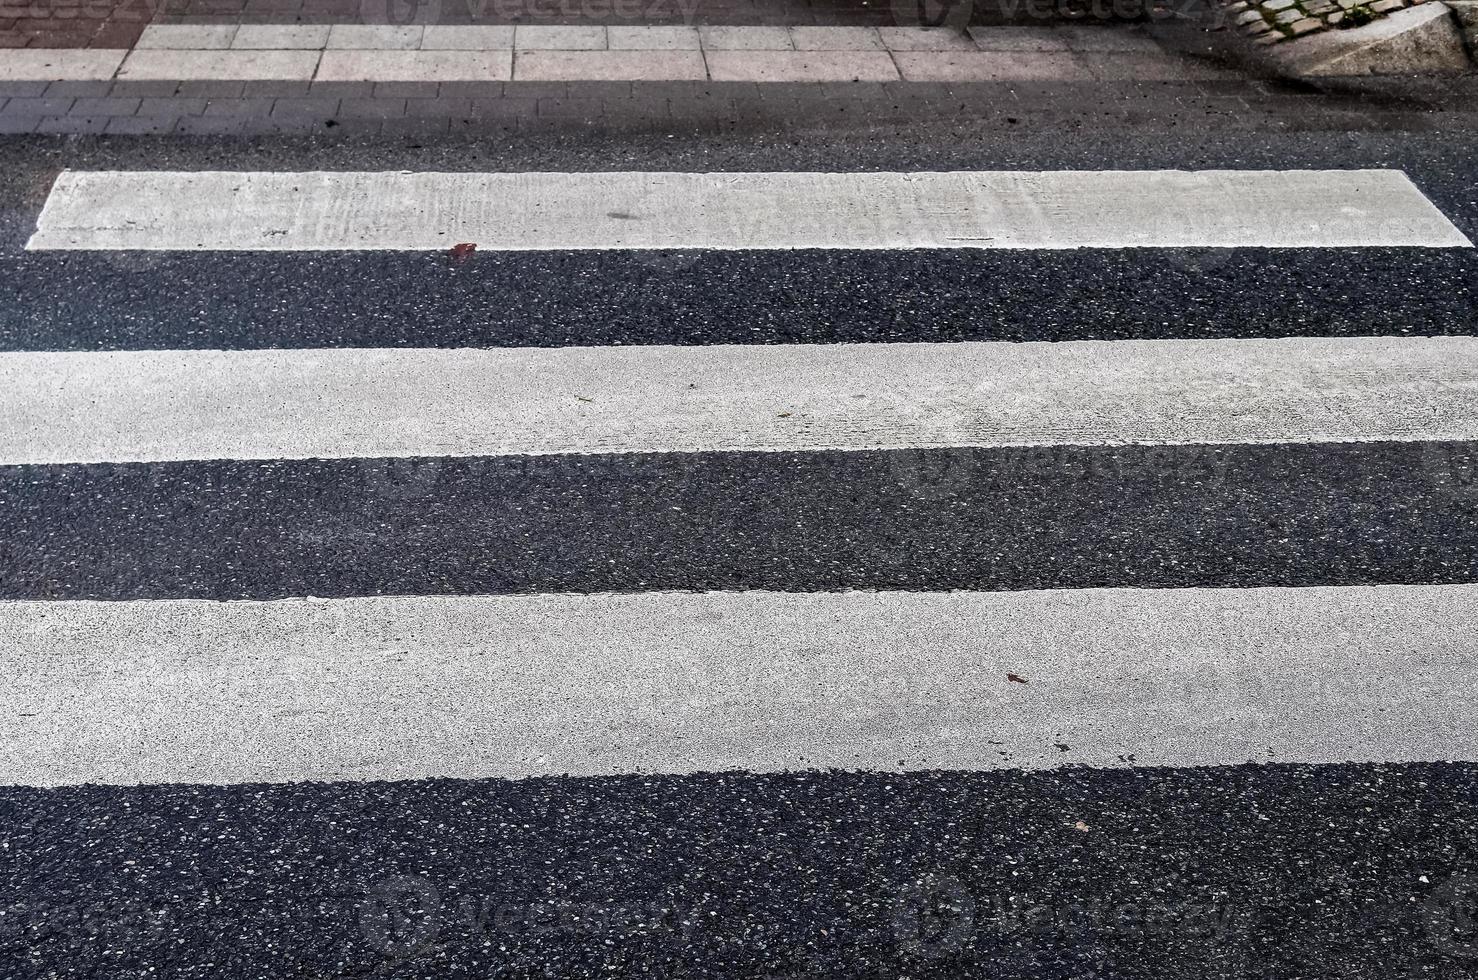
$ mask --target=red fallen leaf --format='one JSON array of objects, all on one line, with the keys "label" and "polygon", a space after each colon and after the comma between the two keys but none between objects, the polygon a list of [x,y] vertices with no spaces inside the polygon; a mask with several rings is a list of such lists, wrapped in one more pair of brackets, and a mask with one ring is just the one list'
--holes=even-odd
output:
[{"label": "red fallen leaf", "polygon": [[1026,679],[1014,673],[1008,673],[1007,678],[1009,682],[1013,682],[1027,684],[1028,682]]},{"label": "red fallen leaf", "polygon": [[450,256],[456,264],[465,261],[476,250],[477,246],[475,243],[460,243],[453,246],[449,251]]}]

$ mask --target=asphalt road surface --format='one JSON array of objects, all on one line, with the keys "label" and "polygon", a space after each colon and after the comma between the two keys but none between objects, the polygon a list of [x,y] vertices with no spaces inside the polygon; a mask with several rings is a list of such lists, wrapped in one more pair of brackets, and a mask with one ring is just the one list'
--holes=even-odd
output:
[{"label": "asphalt road surface", "polygon": [[[1474,430],[1478,208],[1470,134],[1376,127],[1289,133],[1267,120],[1240,133],[1049,131],[816,132],[781,140],[606,136],[449,143],[13,140],[0,146],[0,663],[0,977],[270,977],[1441,978],[1478,976],[1478,600],[1478,436]],[[179,227],[140,228],[160,206],[113,195],[117,209],[67,208],[65,240],[34,235],[60,172],[796,173],[791,222],[709,220],[705,247],[634,249],[609,239],[630,203],[603,212],[584,250],[520,250],[516,235],[461,251],[390,223],[362,248],[363,213],[328,197],[272,247],[250,241],[276,229],[231,195]],[[1056,172],[1262,171],[1262,178],[1198,178],[1233,227],[1269,228],[1268,241],[1194,246],[1142,190],[1044,206],[1038,184],[996,192],[995,224],[1038,229],[1026,245],[950,247],[927,234],[982,212],[978,199],[842,225],[833,173]],[[306,180],[253,178],[261,214],[294,218]],[[1410,188],[1393,206],[1325,172],[1354,168]],[[455,193],[386,202],[435,226],[459,208]],[[1054,248],[1086,225],[1074,205],[1124,240]],[[802,225],[848,244],[770,248]],[[508,199],[509,228],[560,196]],[[1346,194],[1279,200],[1303,180]]]}]

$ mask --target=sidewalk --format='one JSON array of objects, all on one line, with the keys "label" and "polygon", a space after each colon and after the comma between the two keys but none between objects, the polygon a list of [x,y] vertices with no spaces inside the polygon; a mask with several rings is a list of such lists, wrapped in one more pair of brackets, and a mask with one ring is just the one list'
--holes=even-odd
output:
[{"label": "sidewalk", "polygon": [[[625,26],[929,26],[935,23],[919,13],[918,0],[3,0],[0,4],[0,48],[131,47],[147,24],[377,24]],[[1116,8],[1097,0],[1102,11],[1094,15],[1093,0],[1004,0],[1003,13],[986,3],[956,9],[975,12],[975,22],[1017,21],[1036,26],[1080,11],[1086,17],[1102,20]],[[948,17],[950,26],[963,27],[968,16]],[[1116,0],[1120,9],[1130,0]]]},{"label": "sidewalk", "polygon": [[[586,0],[572,23],[486,23],[486,19],[554,9],[529,0],[435,2],[405,9],[428,23],[382,23],[398,0],[176,0],[153,14],[170,22],[76,21],[104,27],[72,30],[70,47],[45,32],[25,36],[49,45],[0,50],[0,133],[242,135],[285,133],[430,136],[558,129],[621,132],[691,129],[718,132],[795,128],[994,124],[1013,126],[1034,112],[1030,125],[1132,125],[1169,116],[1186,128],[1242,128],[1270,124],[1247,116],[1251,106],[1286,107],[1306,94],[1276,89],[1221,61],[1199,29],[1189,25],[1106,23],[925,28],[899,25],[895,6],[788,4],[767,0],[679,9],[677,0],[642,0],[638,21],[590,23],[621,0]],[[1281,125],[1316,125],[1329,114],[1439,108],[1454,125],[1471,88],[1457,81],[1397,105],[1329,103]],[[146,7],[112,6],[119,18],[151,13]],[[764,24],[783,10],[790,19],[831,23]],[[755,19],[742,25],[691,22],[742,16]],[[656,23],[674,14],[688,23]],[[449,22],[476,14],[476,24]]]}]

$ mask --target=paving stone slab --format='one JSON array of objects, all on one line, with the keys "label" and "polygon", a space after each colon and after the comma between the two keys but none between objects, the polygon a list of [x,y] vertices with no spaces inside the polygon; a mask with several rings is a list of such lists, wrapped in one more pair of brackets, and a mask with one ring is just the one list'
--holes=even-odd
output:
[{"label": "paving stone slab", "polygon": [[493,50],[512,49],[514,42],[514,27],[510,25],[427,25],[420,44],[421,50]]},{"label": "paving stone slab", "polygon": [[710,76],[716,81],[792,82],[867,81],[886,81],[899,79],[898,70],[888,53],[863,51],[849,52],[741,51],[708,51],[706,55]]},{"label": "paving stone slab", "polygon": [[311,80],[318,62],[318,52],[302,51],[258,51],[216,50],[194,51],[168,50],[134,50],[124,61],[118,75],[119,79],[258,80]]},{"label": "paving stone slab", "polygon": [[699,50],[701,45],[698,28],[682,26],[612,26],[607,28],[607,43],[610,50]]},{"label": "paving stone slab", "polygon": [[788,29],[782,26],[735,27],[729,26],[705,26],[699,28],[702,47],[706,51],[785,51],[794,49]]},{"label": "paving stone slab", "polygon": [[147,26],[133,47],[137,50],[205,50],[229,48],[238,30],[238,24],[187,25],[173,24]]},{"label": "paving stone slab", "polygon": [[231,40],[231,47],[237,49],[284,49],[319,50],[327,46],[331,29],[329,25],[313,25],[243,24]]},{"label": "paving stone slab", "polygon": [[422,25],[365,25],[333,24],[327,39],[326,48],[330,50],[415,50],[421,46],[423,31]]},{"label": "paving stone slab", "polygon": [[513,53],[509,50],[463,51],[420,51],[357,50],[353,51],[325,51],[318,65],[315,81],[436,82],[465,81],[507,81],[512,77]]},{"label": "paving stone slab", "polygon": [[886,50],[876,28],[860,27],[797,26],[789,28],[791,43],[797,51],[867,51]]},{"label": "paving stone slab", "polygon": [[5,49],[0,55],[0,82],[20,81],[101,80],[111,79],[129,52],[120,49]]},{"label": "paving stone slab", "polygon": [[112,117],[105,128],[104,133],[115,135],[163,135],[171,132],[177,127],[178,117],[148,115],[150,116],[128,116]]},{"label": "paving stone slab", "polygon": [[608,51],[522,51],[518,53],[513,76],[516,81],[623,81],[703,80],[708,77],[703,54],[696,51]]},{"label": "paving stone slab", "polygon": [[515,30],[514,47],[518,50],[553,50],[560,51],[583,50],[603,50],[607,48],[606,28],[601,26],[523,25],[518,25]]}]

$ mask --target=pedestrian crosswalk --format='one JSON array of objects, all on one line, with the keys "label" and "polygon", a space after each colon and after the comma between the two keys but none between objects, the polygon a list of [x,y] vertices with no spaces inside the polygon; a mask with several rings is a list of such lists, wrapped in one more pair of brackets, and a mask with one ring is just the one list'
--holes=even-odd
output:
[{"label": "pedestrian crosswalk", "polygon": [[[1097,615],[1119,625],[1159,618],[1158,601],[1182,617],[1209,608],[1196,653],[1212,671],[1250,640],[1228,617],[1259,623],[1302,601],[1334,602],[1344,619],[1368,614],[1375,594],[1429,601],[1408,574],[1341,559],[1329,545],[1242,571],[1249,584],[1320,584],[1331,591],[1248,590],[1231,613],[1188,585],[1236,586],[1238,576],[1207,575],[1211,561],[1242,561],[1183,537],[1169,549],[1190,576],[1120,567],[1106,555],[1066,565],[1046,552],[1147,531],[1146,518],[1117,514],[1105,494],[1225,530],[1232,514],[1213,511],[1241,494],[1233,539],[1297,502],[1279,485],[1291,465],[1364,478],[1420,457],[1433,484],[1431,446],[1478,439],[1478,349],[1468,337],[1151,341],[660,347],[19,352],[0,355],[1,461],[41,511],[13,528],[18,576],[6,591],[16,601],[45,588],[63,596],[130,599],[120,610],[79,605],[109,639],[101,683],[149,686],[148,658],[119,658],[118,644],[178,629],[143,625],[151,616],[211,617],[210,606],[153,606],[158,599],[286,598],[298,593],[343,596],[326,610],[291,605],[329,634],[314,643],[330,658],[343,617],[426,615],[418,593],[585,592],[552,606],[580,626],[570,635],[618,638],[674,617],[695,635],[642,655],[642,672],[676,671],[646,699],[716,697],[754,711],[769,700],[752,678],[703,678],[732,659],[702,644],[736,642],[731,608],[747,591],[696,601],[660,591],[676,587],[823,589],[1166,585],[1158,599],[1102,592]],[[421,249],[475,237],[479,248],[798,247],[867,248],[1235,243],[1272,225],[1267,245],[1471,245],[1399,171],[1352,171],[1332,197],[1321,172],[415,174],[63,171],[47,200],[29,249]],[[979,690],[920,689],[926,677],[965,677],[916,636],[920,600],[855,597],[828,619],[854,673],[902,657],[874,701],[847,708],[873,718],[901,691],[924,704],[951,702],[969,739],[1002,720],[1000,702],[970,707]],[[827,537],[865,534],[862,511],[735,524],[745,511],[819,504],[818,490],[792,485],[807,469],[828,494],[867,494],[888,531],[917,528],[915,506],[953,510],[928,536],[949,558],[913,553],[922,540],[839,550]],[[105,741],[139,729],[132,700],[94,717],[95,693],[67,720],[43,711],[16,731],[9,780],[28,781],[28,736],[50,741],[68,728]],[[151,770],[129,761],[128,738],[94,765],[72,762],[76,781],[188,780],[221,770]],[[930,726],[913,716],[890,727],[919,765],[995,766],[1031,752],[930,755]],[[782,665],[812,642],[766,623],[800,601],[777,594],[751,610],[740,634],[775,633],[759,657]],[[748,740],[787,721],[740,713],[729,750],[678,764],[680,771],[746,766]],[[79,654],[89,629],[59,633],[49,604],[11,604],[12,627]],[[515,686],[458,712],[500,711],[565,683],[517,666],[499,667]],[[957,629],[980,631],[1008,599],[936,593]],[[252,717],[269,717],[289,663],[270,652],[254,666]],[[1087,755],[1100,761],[1147,750],[1141,732],[1086,728]],[[465,598],[434,600],[448,616],[520,617],[539,606]],[[148,723],[152,753],[192,752],[199,728]],[[257,636],[286,611],[253,606],[208,626]],[[850,764],[802,739],[760,767]],[[1272,193],[1312,190],[1254,224],[1245,203],[1249,187]],[[466,774],[443,752],[402,769],[420,775],[511,775],[498,765]],[[666,757],[650,733],[609,757],[646,769]],[[443,641],[461,657],[490,653],[486,629],[451,630]],[[350,646],[343,655],[367,658],[344,683],[364,689],[385,652]],[[1361,533],[1334,509],[1299,538]],[[518,751],[551,760],[543,771],[610,771],[541,752],[538,737]],[[290,770],[242,759],[233,778],[296,778]],[[429,678],[452,666],[442,653],[399,653]],[[804,681],[826,712],[840,679],[831,671]],[[195,685],[238,682],[207,659],[191,662]],[[303,734],[292,721],[263,733],[278,757]],[[1407,561],[1435,546],[1434,536],[1405,528]],[[1196,218],[1180,238],[1145,205]],[[390,550],[376,559],[342,549],[357,534]],[[347,774],[350,769],[326,745],[312,772]],[[544,511],[544,520],[489,518],[475,508]],[[973,510],[1014,513],[1017,526],[986,528]],[[311,487],[310,504],[297,510],[268,502]],[[1213,744],[1179,761],[1237,761]],[[1074,593],[1024,592],[1025,602],[1072,603]],[[1398,759],[1402,740],[1349,751]],[[707,554],[694,528],[721,552],[739,540],[740,561]],[[520,560],[478,550],[495,544],[541,554]],[[886,738],[850,765],[883,765]],[[635,665],[602,666],[619,692]],[[398,592],[407,599],[357,605],[353,595]],[[953,657],[985,656],[961,638],[945,644]],[[95,502],[83,521],[63,501],[76,495]],[[186,510],[155,524],[136,516],[162,507]],[[797,556],[775,563],[806,544],[831,576]],[[92,553],[94,573],[56,577]],[[365,706],[354,726],[373,733],[377,711]],[[1118,552],[1149,561],[1153,541]],[[653,589],[639,602],[597,595]],[[232,541],[226,568],[205,557]],[[1161,640],[1136,656],[1171,657]],[[1017,493],[1051,496],[1024,510]],[[108,584],[121,559],[138,569]],[[395,564],[432,564],[409,578]],[[388,755],[373,772],[402,773]],[[979,669],[999,681],[1006,661]],[[1431,594],[1461,604],[1463,589]],[[1368,443],[1362,458],[1337,443]],[[651,492],[656,508],[629,499]]]},{"label": "pedestrian crosswalk", "polygon": [[[1147,813],[1179,793],[1191,811],[1273,823],[1218,847],[1276,832],[1326,780],[1356,765],[1372,806],[1458,780],[1477,759],[1478,522],[1472,520],[1478,453],[1478,346],[1469,330],[1353,335],[1305,317],[1281,336],[1224,336],[1169,316],[1154,337],[1021,342],[937,337],[925,315],[894,324],[887,343],[745,333],[741,304],[725,312],[727,335],[683,341],[632,331],[599,341],[562,322],[535,341],[489,329],[477,345],[431,343],[409,327],[395,345],[367,343],[347,317],[331,343],[305,341],[334,311],[268,342],[172,322],[149,343],[119,328],[100,342],[10,342],[0,362],[0,668],[9,679],[0,721],[0,798],[129,809],[130,843],[207,839],[209,852],[170,859],[207,882],[217,860],[292,864],[269,833],[281,800],[311,801],[313,830],[375,853],[373,875],[422,873],[448,858],[404,844],[462,826],[477,854],[532,832],[598,840],[625,879],[690,825],[712,842],[715,799],[764,810],[746,835],[809,839],[795,895],[786,871],[746,851],[733,876],[785,908],[810,906],[832,837],[892,827],[859,861],[912,882],[988,808],[1042,774],[1062,777],[1034,834],[1068,853],[1100,828],[1075,794],[1085,785]],[[516,298],[530,286],[480,252],[795,252],[798,264],[863,251],[883,270],[929,255],[1005,255],[1029,268],[1110,252],[1161,257],[1199,246],[1276,260],[1306,253],[1471,256],[1470,221],[1397,170],[1126,170],[825,172],[161,170],[61,170],[16,255],[19,269],[148,252],[165,290],[179,253],[205,252],[222,274],[280,252],[370,282],[387,253],[444,251],[460,277],[491,279],[516,316],[550,318]],[[636,837],[588,830],[596,799],[635,815]],[[498,864],[499,886],[520,895],[533,845]],[[716,303],[695,260],[686,304]],[[1131,815],[1120,831],[1143,860],[1144,839]]]}]

